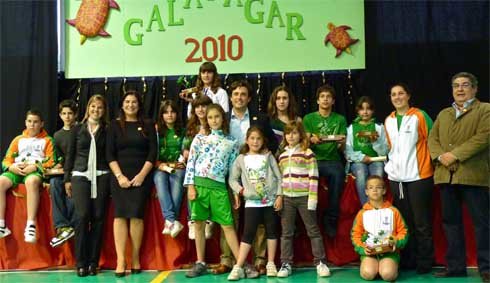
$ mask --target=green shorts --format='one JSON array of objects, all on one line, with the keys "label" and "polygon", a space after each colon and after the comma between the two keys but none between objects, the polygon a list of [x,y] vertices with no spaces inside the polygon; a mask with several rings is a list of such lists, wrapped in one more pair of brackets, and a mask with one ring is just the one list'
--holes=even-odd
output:
[{"label": "green shorts", "polygon": [[372,256],[362,255],[360,257],[361,263],[363,259],[368,257],[375,258],[379,261],[380,260],[384,258],[390,258],[398,264],[399,264],[400,260],[400,254],[397,252],[392,252],[388,253],[380,254]]},{"label": "green shorts", "polygon": [[3,176],[7,178],[13,183],[12,188],[13,188],[20,184],[24,184],[28,177],[33,176],[38,176],[42,181],[43,179],[43,178],[41,174],[39,172],[35,171],[25,176],[15,174],[11,172],[5,172],[0,175]]},{"label": "green shorts", "polygon": [[191,207],[191,220],[204,221],[209,219],[221,225],[233,225],[233,219],[229,197],[226,185],[206,178],[199,178],[200,180],[196,180],[195,188],[197,193],[197,196],[195,200],[190,201]]}]

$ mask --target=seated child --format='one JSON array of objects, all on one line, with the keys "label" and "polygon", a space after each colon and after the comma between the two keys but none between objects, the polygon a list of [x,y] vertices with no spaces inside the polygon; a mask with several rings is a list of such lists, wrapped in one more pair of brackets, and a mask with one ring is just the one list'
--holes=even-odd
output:
[{"label": "seated child", "polygon": [[358,213],[353,224],[351,235],[351,239],[356,252],[361,256],[360,276],[365,280],[371,280],[375,279],[378,273],[384,281],[394,281],[398,275],[398,268],[400,257],[398,250],[404,247],[408,240],[408,232],[404,221],[399,211],[389,202],[384,200],[384,196],[386,192],[385,184],[382,177],[376,175],[372,175],[367,178],[365,193],[369,199]]},{"label": "seated child", "polygon": [[36,243],[36,217],[40,199],[39,190],[42,185],[44,169],[51,168],[54,164],[54,149],[52,139],[43,128],[44,124],[42,116],[40,112],[36,110],[29,110],[26,115],[25,124],[26,128],[21,135],[17,136],[11,143],[8,149],[2,164],[2,168],[4,172],[0,177],[0,239],[11,234],[11,232],[7,227],[5,221],[6,197],[6,193],[8,189],[16,187],[19,183],[24,183],[27,191],[27,223],[24,234],[25,241],[29,243]]},{"label": "seated child", "polygon": [[371,158],[382,156],[387,154],[388,148],[384,128],[382,124],[376,124],[373,117],[374,111],[374,104],[371,98],[366,96],[361,96],[357,102],[356,109],[358,116],[347,129],[347,134],[345,152],[348,167],[354,176],[359,199],[361,206],[368,201],[365,191],[366,178],[370,175],[377,175],[383,177],[384,171],[384,161],[375,161]]},{"label": "seated child", "polygon": [[177,105],[173,100],[165,100],[161,104],[157,121],[158,137],[159,143],[158,158],[155,165],[156,169],[154,173],[154,182],[165,222],[164,228],[162,234],[171,235],[174,239],[184,227],[178,220],[183,196],[183,182],[185,171],[185,166],[182,154],[182,146],[184,135],[184,129],[178,117],[180,117]]}]

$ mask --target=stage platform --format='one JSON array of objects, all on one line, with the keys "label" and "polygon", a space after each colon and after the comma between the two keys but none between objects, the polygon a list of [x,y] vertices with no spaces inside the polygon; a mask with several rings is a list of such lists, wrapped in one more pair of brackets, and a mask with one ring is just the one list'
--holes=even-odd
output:
[{"label": "stage platform", "polygon": [[[80,278],[71,270],[53,271],[36,271],[0,272],[0,283],[6,282],[27,283],[37,282],[42,283],[77,282],[91,283],[98,282],[129,282],[134,283],[145,282],[158,283],[162,282],[169,283],[180,283],[193,282],[206,283],[229,282],[227,279],[228,274],[218,275],[209,274],[196,278],[185,278],[185,270],[178,270],[158,272],[159,271],[146,271],[136,275],[131,275],[128,270],[127,277],[119,278],[115,278],[112,270],[103,270],[96,276],[91,276]],[[293,283],[305,282],[312,283],[316,282],[320,283],[337,282],[369,282],[362,280],[359,276],[359,271],[358,267],[349,267],[345,268],[331,268],[332,277],[324,278],[317,277],[315,268],[302,268],[294,269],[291,277],[285,278],[267,277],[263,276],[257,279],[243,279],[237,282],[269,283],[273,282],[286,283]],[[481,282],[478,272],[475,268],[468,268],[468,277],[450,278],[435,278],[431,274],[419,275],[412,271],[402,271],[396,282],[430,282],[437,283],[441,282],[450,283],[466,283]],[[380,277],[372,282],[383,282]],[[435,267],[433,271],[438,270]]]}]

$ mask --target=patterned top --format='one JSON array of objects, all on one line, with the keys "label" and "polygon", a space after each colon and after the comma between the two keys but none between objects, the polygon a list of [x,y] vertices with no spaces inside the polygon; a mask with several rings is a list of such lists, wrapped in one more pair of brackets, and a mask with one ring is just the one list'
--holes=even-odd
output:
[{"label": "patterned top", "polygon": [[221,130],[212,130],[210,135],[197,134],[191,144],[184,182],[184,186],[193,185],[194,183],[194,177],[199,177],[208,178],[220,182],[225,183],[226,178],[225,178],[234,161],[238,155],[238,142],[230,136],[226,136]]},{"label": "patterned top", "polygon": [[258,197],[257,199],[247,199],[244,207],[261,207],[272,206],[275,199],[275,194],[271,194],[270,191],[274,188],[269,188],[266,183],[268,160],[267,155],[258,154],[256,155],[247,155],[244,157],[244,161],[248,178]]}]

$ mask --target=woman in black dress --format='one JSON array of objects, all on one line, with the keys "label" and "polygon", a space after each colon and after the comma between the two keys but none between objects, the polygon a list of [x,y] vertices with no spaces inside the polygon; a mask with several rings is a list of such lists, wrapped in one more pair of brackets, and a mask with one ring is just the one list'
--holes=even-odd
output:
[{"label": "woman in black dress", "polygon": [[152,170],[157,152],[157,142],[154,124],[149,120],[143,120],[143,105],[140,95],[135,91],[128,91],[122,98],[121,111],[117,120],[112,121],[108,129],[107,140],[107,160],[113,175],[111,179],[111,192],[114,203],[114,236],[117,258],[116,276],[121,277],[125,275],[125,249],[128,236],[128,220],[129,222],[129,233],[132,245],[132,256],[131,269],[132,273],[139,273],[141,269],[139,254],[142,241],[144,226],[143,220],[146,206],[152,184],[151,179],[148,175]]},{"label": "woman in black dress", "polygon": [[77,271],[78,276],[96,275],[99,262],[106,209],[109,195],[109,168],[105,157],[107,114],[107,105],[103,96],[95,94],[89,99],[82,123],[77,125],[71,130],[64,168],[65,175],[64,179],[67,196],[73,198],[75,210],[78,220],[75,226],[75,251]]}]

